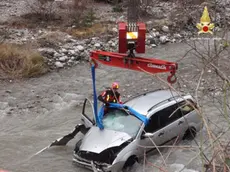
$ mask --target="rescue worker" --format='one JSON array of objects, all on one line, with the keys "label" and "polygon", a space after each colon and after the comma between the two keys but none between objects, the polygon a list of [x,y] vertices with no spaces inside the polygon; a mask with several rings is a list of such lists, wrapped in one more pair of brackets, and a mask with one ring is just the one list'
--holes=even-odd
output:
[{"label": "rescue worker", "polygon": [[107,106],[110,104],[108,103],[118,103],[122,104],[120,97],[120,93],[118,92],[119,86],[120,85],[116,82],[114,82],[113,84],[112,82],[112,86],[113,87],[109,88],[103,92],[102,93],[102,94],[98,96],[98,100],[100,100],[102,102]]}]

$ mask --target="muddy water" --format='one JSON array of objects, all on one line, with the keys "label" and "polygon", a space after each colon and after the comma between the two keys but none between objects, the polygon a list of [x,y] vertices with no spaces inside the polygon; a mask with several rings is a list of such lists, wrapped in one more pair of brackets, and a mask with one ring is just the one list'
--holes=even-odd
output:
[{"label": "muddy water", "polygon": [[[78,135],[75,139],[69,142],[67,146],[51,148],[35,156],[35,153],[47,146],[54,140],[72,131],[75,125],[80,122],[80,118],[82,103],[85,97],[92,98],[92,86],[90,68],[87,64],[81,64],[70,69],[51,73],[39,78],[33,78],[28,80],[22,81],[2,82],[0,88],[0,160],[0,168],[15,172],[83,172],[87,171],[72,164],[72,154],[75,142],[83,135]],[[141,92],[167,86],[163,84],[155,78],[144,73],[101,66],[96,70],[97,80],[96,82],[98,93],[100,92],[113,81],[119,81],[121,85],[121,93],[124,99]],[[162,169],[174,172],[183,168],[193,157],[197,155],[198,149],[181,149],[163,149],[162,152],[164,159],[168,157],[166,162],[169,169],[163,168]],[[177,60],[183,56],[188,48],[182,44],[162,46],[149,52],[149,56],[155,57],[159,57],[173,61]],[[147,157],[148,163],[146,164],[142,162],[136,165],[132,171],[157,171],[154,165],[162,166],[163,161],[159,153],[156,152]],[[190,172],[201,171],[202,162],[199,156],[187,166],[184,171]],[[190,58],[186,59],[179,64],[183,67],[182,73],[187,74],[192,72],[187,70]],[[196,142],[192,141],[188,142],[184,141],[176,145],[183,146],[196,146],[200,139],[198,135]],[[166,78],[167,74],[161,77]]]}]

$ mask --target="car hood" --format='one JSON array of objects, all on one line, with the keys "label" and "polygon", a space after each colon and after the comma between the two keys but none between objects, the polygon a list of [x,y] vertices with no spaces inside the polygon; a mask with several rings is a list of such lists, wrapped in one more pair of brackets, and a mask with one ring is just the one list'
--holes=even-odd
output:
[{"label": "car hood", "polygon": [[122,132],[115,131],[111,130],[106,130],[108,129],[101,130],[97,127],[92,126],[83,139],[80,148],[80,150],[92,152],[97,153],[99,153],[103,151],[108,148],[118,146],[125,142],[131,138],[131,136],[126,133]]}]

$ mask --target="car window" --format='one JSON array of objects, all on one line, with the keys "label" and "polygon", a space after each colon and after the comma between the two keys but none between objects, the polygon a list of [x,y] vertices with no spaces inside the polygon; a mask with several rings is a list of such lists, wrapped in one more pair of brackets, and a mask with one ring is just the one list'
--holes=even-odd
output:
[{"label": "car window", "polygon": [[[185,101],[184,101],[180,103],[179,103],[178,107],[180,108],[182,116],[183,116],[189,113],[194,110],[194,107],[196,107],[194,103],[190,100],[189,101],[188,99],[189,103]],[[193,105],[195,106],[192,106]]]},{"label": "car window", "polygon": [[123,110],[117,109],[113,109],[106,113],[106,116],[102,119],[104,127],[106,129],[117,131],[124,132],[128,134],[133,137],[136,136],[136,135],[140,128],[142,124],[142,121],[141,121],[137,118],[129,114]]},{"label": "car window", "polygon": [[195,109],[190,105],[183,105],[185,106],[181,107],[181,111],[183,116],[189,113]]},{"label": "car window", "polygon": [[149,120],[148,124],[145,126],[144,131],[148,133],[148,132],[151,133],[152,133],[158,130],[160,126],[159,119],[157,115],[152,115],[150,119]]},{"label": "car window", "polygon": [[158,115],[160,119],[160,128],[162,128],[171,123],[182,117],[182,115],[180,109],[178,109],[178,105],[176,104],[171,106],[170,106],[156,113],[156,115]]},{"label": "car window", "polygon": [[[188,113],[194,110],[193,106],[192,106],[185,101],[181,101],[183,102],[178,103],[159,111],[152,115],[152,116],[149,120],[149,121],[148,125],[144,128],[145,132],[150,132],[152,133],[160,129],[177,120]],[[195,107],[195,104],[190,100],[189,99],[190,103],[192,103]]]},{"label": "car window", "polygon": [[162,128],[176,120],[182,117],[182,115],[180,109],[179,109],[177,104],[174,104],[176,105],[171,106],[157,112],[151,116],[150,120],[148,125],[144,128],[145,132],[150,132],[152,133]]}]

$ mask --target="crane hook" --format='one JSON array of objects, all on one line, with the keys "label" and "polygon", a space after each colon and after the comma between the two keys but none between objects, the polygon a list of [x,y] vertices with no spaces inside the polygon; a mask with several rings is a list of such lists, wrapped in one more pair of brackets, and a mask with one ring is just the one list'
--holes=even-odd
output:
[{"label": "crane hook", "polygon": [[170,72],[171,74],[167,77],[167,81],[171,84],[174,84],[177,80],[177,78],[175,74],[175,71]]}]

